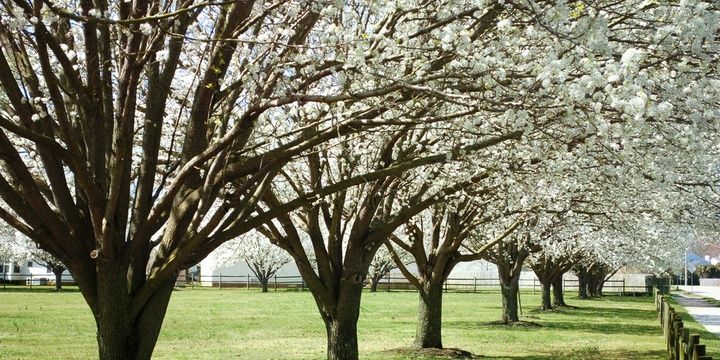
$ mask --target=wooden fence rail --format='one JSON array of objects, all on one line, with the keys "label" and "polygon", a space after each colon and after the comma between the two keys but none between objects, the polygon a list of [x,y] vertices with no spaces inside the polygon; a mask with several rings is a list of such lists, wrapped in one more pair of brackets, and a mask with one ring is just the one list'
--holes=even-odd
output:
[{"label": "wooden fence rail", "polygon": [[682,316],[675,312],[674,308],[669,304],[667,297],[661,294],[660,290],[655,289],[655,302],[658,313],[658,319],[662,327],[663,333],[666,340],[667,348],[668,360],[712,360],[712,357],[706,355],[706,349],[705,345],[700,344],[700,336],[697,334],[691,334],[689,329],[684,327]]}]

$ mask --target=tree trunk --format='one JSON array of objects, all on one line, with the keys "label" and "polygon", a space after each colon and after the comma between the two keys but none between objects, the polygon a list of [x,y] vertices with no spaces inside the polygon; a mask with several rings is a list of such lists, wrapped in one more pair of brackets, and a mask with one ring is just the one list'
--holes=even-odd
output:
[{"label": "tree trunk", "polygon": [[326,321],[327,341],[327,360],[358,360],[357,324],[357,319],[353,320],[344,316]]},{"label": "tree trunk", "polygon": [[122,271],[114,273],[107,269],[102,269],[99,273],[98,286],[98,298],[96,310],[94,315],[97,327],[97,337],[99,356],[99,360],[150,360],[159,334],[175,281],[174,277],[164,283],[150,298],[137,316],[132,318],[130,312],[132,299],[126,292],[127,284]]},{"label": "tree trunk", "polygon": [[587,299],[588,297],[588,293],[587,289],[588,287],[587,270],[583,269],[581,269],[581,270],[577,272],[578,284],[578,295],[580,299]]},{"label": "tree trunk", "polygon": [[334,310],[332,316],[324,313],[322,304],[318,303],[325,323],[327,335],[327,360],[358,360],[358,349],[357,326],[360,310],[360,304],[363,285],[362,280],[356,283],[346,283],[342,285],[338,297],[337,305]]},{"label": "tree trunk", "polygon": [[427,281],[423,286],[425,288],[419,292],[418,321],[414,346],[418,348],[435,348],[442,349],[442,339],[441,335],[442,317],[442,292],[443,290],[442,283],[438,284]]},{"label": "tree trunk", "polygon": [[563,285],[563,277],[559,276],[556,280],[554,280],[552,284],[553,298],[553,306],[558,307],[567,306],[564,300]]},{"label": "tree trunk", "polygon": [[263,279],[259,279],[261,286],[261,292],[263,293],[267,293],[268,291],[268,286],[269,278],[261,278]]},{"label": "tree trunk", "polygon": [[381,277],[379,276],[372,276],[370,279],[370,292],[375,293],[373,292],[377,292],[377,288],[381,279]]},{"label": "tree trunk", "polygon": [[502,304],[503,305],[502,312],[502,321],[506,324],[519,321],[518,310],[518,301],[519,277],[513,276],[508,282],[501,277],[501,281]]},{"label": "tree trunk", "polygon": [[58,271],[57,269],[53,271],[53,272],[55,276],[55,290],[57,291],[62,290],[62,274],[64,271],[64,269]]},{"label": "tree trunk", "polygon": [[541,308],[543,310],[551,310],[552,308],[551,293],[551,283],[549,282],[544,282],[546,283],[541,283],[541,301],[542,299]]}]

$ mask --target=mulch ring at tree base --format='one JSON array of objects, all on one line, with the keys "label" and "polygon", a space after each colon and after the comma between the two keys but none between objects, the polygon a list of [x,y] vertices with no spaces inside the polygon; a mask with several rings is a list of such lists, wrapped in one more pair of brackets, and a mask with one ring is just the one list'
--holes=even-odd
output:
[{"label": "mulch ring at tree base", "polygon": [[542,327],[544,326],[540,324],[535,322],[529,321],[524,321],[519,321],[506,323],[502,321],[497,321],[487,322],[481,323],[481,325],[490,326],[498,326],[521,327]]},{"label": "mulch ring at tree base", "polygon": [[420,359],[426,358],[435,359],[439,358],[450,359],[478,359],[482,356],[472,354],[468,351],[452,348],[439,349],[435,348],[400,348],[396,349],[385,350],[386,353],[399,354],[406,356],[411,356]]}]

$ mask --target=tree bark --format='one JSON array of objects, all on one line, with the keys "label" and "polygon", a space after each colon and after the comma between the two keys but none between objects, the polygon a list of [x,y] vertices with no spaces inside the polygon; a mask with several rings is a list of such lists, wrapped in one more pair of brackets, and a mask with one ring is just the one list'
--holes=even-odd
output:
[{"label": "tree bark", "polygon": [[259,280],[261,284],[261,292],[263,293],[267,293],[268,291],[268,285],[269,279],[267,278],[261,278],[263,279],[259,279]]},{"label": "tree bark", "polygon": [[551,310],[553,306],[551,299],[551,283],[547,282],[543,282],[545,283],[541,283],[541,309],[544,310]]},{"label": "tree bark", "polygon": [[502,308],[502,321],[506,324],[519,321],[518,310],[518,301],[519,277],[513,276],[508,282],[501,277]]},{"label": "tree bark", "polygon": [[442,338],[441,334],[442,324],[442,298],[443,290],[442,283],[439,284],[430,282],[426,282],[419,294],[418,320],[415,339],[414,346],[418,348],[435,348],[442,349]]},{"label": "tree bark", "polygon": [[553,306],[558,307],[567,306],[564,300],[563,285],[563,278],[564,277],[560,276],[552,282],[553,299]]},{"label": "tree bark", "polygon": [[331,315],[322,310],[326,307],[318,302],[326,328],[327,336],[327,360],[358,360],[358,354],[357,322],[359,318],[361,297],[363,285],[361,281],[357,283],[346,283],[341,286],[337,304]]},{"label": "tree bark", "polygon": [[99,356],[99,360],[150,360],[158,337],[174,285],[174,277],[167,281],[153,294],[135,318],[130,313],[133,298],[126,293],[127,284],[124,280],[125,272],[119,271],[113,272],[107,269],[103,269],[99,273],[97,306],[94,314],[97,327],[97,337]]},{"label": "tree bark", "polygon": [[325,322],[327,334],[327,360],[354,360],[358,359],[357,324],[357,319],[353,320],[343,316]]}]

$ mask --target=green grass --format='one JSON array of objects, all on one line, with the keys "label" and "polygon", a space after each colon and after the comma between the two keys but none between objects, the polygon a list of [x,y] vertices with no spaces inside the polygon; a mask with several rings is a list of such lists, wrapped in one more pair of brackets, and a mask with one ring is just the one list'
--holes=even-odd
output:
[{"label": "green grass", "polygon": [[[445,295],[443,336],[445,346],[467,350],[487,358],[532,360],[572,359],[663,359],[664,345],[651,298],[609,297],[593,300],[568,299],[569,304],[578,307],[545,313],[534,310],[539,304],[539,295],[522,293],[524,315],[522,319],[540,326],[507,326],[495,324],[500,315],[500,295],[493,293],[450,293]],[[154,359],[322,359],[325,351],[325,330],[309,292],[282,292],[263,294],[253,291],[234,289],[196,289],[177,290],[173,295],[155,352]],[[18,290],[0,290],[0,359],[96,359],[95,327],[92,317],[78,291]],[[415,329],[416,294],[410,292],[364,293],[359,328],[360,350],[362,359],[412,359],[411,355],[401,355],[393,349],[407,347],[412,341]]]}]

